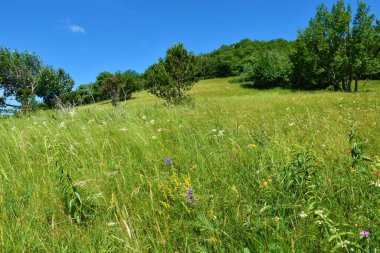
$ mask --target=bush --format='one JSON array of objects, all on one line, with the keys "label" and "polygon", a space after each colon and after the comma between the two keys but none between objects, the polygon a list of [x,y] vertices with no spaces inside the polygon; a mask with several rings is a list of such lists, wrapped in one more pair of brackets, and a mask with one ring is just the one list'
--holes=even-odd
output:
[{"label": "bush", "polygon": [[263,88],[268,88],[276,86],[285,86],[289,84],[292,71],[292,64],[288,54],[284,52],[276,50],[270,50],[268,51],[259,51],[257,54],[253,55],[249,63],[246,64],[243,72],[241,76],[244,81],[252,81],[256,87]]}]

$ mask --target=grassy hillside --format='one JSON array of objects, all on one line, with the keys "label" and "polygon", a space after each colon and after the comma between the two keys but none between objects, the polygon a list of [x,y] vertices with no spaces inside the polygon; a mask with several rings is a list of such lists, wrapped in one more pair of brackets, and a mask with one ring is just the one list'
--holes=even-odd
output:
[{"label": "grassy hillside", "polygon": [[[311,252],[332,251],[345,252],[354,249],[380,249],[380,180],[380,105],[380,82],[367,82],[365,90],[357,93],[311,92],[296,92],[278,89],[258,90],[228,82],[232,79],[213,79],[197,83],[191,92],[196,102],[192,105],[177,107],[165,107],[160,100],[145,92],[137,93],[133,99],[115,109],[108,104],[100,104],[81,107],[67,113],[56,111],[39,112],[33,116],[0,120],[0,252],[34,251],[39,252]],[[358,234],[363,230],[369,231],[371,235],[368,239]],[[355,138],[349,143],[349,133]]]}]

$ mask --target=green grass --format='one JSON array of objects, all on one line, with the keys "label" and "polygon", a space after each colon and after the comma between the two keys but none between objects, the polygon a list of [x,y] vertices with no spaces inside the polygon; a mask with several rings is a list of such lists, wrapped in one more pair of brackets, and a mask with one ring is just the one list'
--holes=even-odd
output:
[{"label": "green grass", "polygon": [[[145,92],[137,93],[133,99],[113,110],[109,103],[84,106],[65,114],[58,111],[43,111],[27,117],[0,119],[0,252],[281,252],[344,252],[380,249],[380,189],[376,173],[380,168],[380,84],[375,81],[367,83],[364,91],[348,93],[318,91],[302,92],[279,89],[259,90],[247,88],[228,79],[201,80],[190,92],[195,99],[193,106],[165,107],[160,100]],[[188,203],[187,188],[192,190],[198,205]],[[359,233],[362,229],[372,232],[369,239],[360,238]],[[353,131],[360,137],[349,143],[349,134]],[[349,152],[352,147],[360,155],[354,160]],[[172,166],[165,163],[166,156],[172,158]],[[372,161],[365,161],[364,156],[370,157]]]}]

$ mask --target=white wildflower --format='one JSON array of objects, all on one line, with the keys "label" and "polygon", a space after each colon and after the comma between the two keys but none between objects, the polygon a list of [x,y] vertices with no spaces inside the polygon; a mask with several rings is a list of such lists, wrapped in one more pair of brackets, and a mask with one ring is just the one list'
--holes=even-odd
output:
[{"label": "white wildflower", "polygon": [[155,124],[155,120],[152,119],[150,122],[151,125],[154,125]]},{"label": "white wildflower", "polygon": [[375,181],[377,182],[373,181],[372,182],[371,180],[370,185],[372,185],[376,187],[380,187],[380,180]]},{"label": "white wildflower", "polygon": [[72,111],[69,111],[69,115],[72,117],[73,117],[77,114],[76,113],[74,110],[70,110]]},{"label": "white wildflower", "polygon": [[323,216],[324,211],[322,210],[317,210],[313,212],[316,213],[314,214],[321,216]]},{"label": "white wildflower", "polygon": [[164,130],[162,128],[158,128],[157,130],[158,132],[162,132]]},{"label": "white wildflower", "polygon": [[351,242],[347,240],[342,241],[337,243],[341,248],[344,248],[348,246],[348,244],[349,246]]},{"label": "white wildflower", "polygon": [[61,122],[59,126],[62,128],[63,128],[67,127],[65,126],[65,122]]},{"label": "white wildflower", "polygon": [[306,218],[308,215],[303,211],[298,215],[302,218]]},{"label": "white wildflower", "polygon": [[119,130],[125,132],[129,130],[127,128],[123,128]]}]

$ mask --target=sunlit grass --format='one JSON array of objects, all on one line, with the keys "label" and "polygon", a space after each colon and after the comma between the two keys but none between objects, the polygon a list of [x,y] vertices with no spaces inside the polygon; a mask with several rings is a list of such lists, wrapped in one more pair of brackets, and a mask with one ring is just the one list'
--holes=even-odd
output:
[{"label": "sunlit grass", "polygon": [[[188,106],[170,107],[163,106],[161,101],[145,91],[135,94],[132,100],[122,103],[115,109],[108,103],[84,106],[65,114],[58,111],[43,111],[27,117],[4,119],[0,122],[0,250],[4,252],[38,251],[55,252],[195,252],[230,252],[298,252],[345,251],[371,245],[371,250],[379,249],[380,190],[373,172],[379,170],[380,142],[380,82],[369,82],[357,93],[346,93],[322,91],[304,92],[280,89],[258,90],[233,82],[230,78],[200,81],[190,92],[196,101]],[[67,212],[66,197],[60,189],[61,168],[69,175],[81,200],[80,207],[92,209],[80,224]],[[350,152],[349,135],[352,130],[363,139],[363,153],[372,159],[353,166]],[[188,187],[200,204],[188,203]],[[360,230],[371,231],[370,239],[359,238]],[[172,165],[166,164],[166,157],[171,157]]]}]

